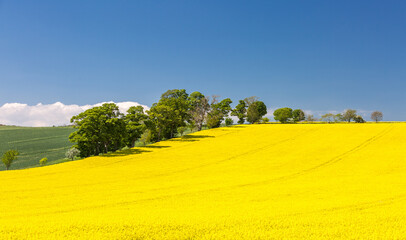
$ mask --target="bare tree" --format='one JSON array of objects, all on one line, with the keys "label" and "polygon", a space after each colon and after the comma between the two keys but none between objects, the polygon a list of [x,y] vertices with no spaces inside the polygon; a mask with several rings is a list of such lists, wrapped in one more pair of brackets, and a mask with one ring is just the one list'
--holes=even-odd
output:
[{"label": "bare tree", "polygon": [[209,98],[204,96],[204,95],[199,92],[194,92],[189,96],[190,110],[190,115],[192,120],[193,126],[197,128],[199,132],[202,128],[203,122],[205,121],[207,113],[210,109]]},{"label": "bare tree", "polygon": [[371,119],[376,122],[381,121],[383,118],[383,113],[379,111],[374,111],[371,115]]},{"label": "bare tree", "polygon": [[306,114],[305,116],[305,120],[308,122],[313,122],[317,120],[318,119],[314,118],[315,117],[311,114]]},{"label": "bare tree", "polygon": [[252,97],[248,97],[243,100],[246,102],[247,106],[248,107],[255,102],[256,102],[260,99],[259,98],[255,96],[250,96]]}]

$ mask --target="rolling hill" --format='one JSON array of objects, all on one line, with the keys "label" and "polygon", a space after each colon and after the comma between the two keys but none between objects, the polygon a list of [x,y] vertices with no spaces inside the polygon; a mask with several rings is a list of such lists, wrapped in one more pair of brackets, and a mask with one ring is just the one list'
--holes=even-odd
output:
[{"label": "rolling hill", "polygon": [[398,239],[406,237],[406,123],[383,123],[379,124],[287,124],[243,125],[202,131],[179,138],[108,155],[96,157],[39,168],[0,172],[0,235],[5,238],[28,239],[82,238],[87,239],[301,239]]},{"label": "rolling hill", "polygon": [[[48,157],[48,164],[60,163],[65,157],[65,152],[73,145],[68,141],[69,134],[76,129],[69,127],[26,127],[4,126],[0,126],[0,152],[1,156],[5,151],[12,149],[16,149],[21,153],[17,160],[13,162],[10,169],[19,169],[39,166],[39,160],[44,157]],[[5,166],[1,162],[0,170],[6,170]]]}]

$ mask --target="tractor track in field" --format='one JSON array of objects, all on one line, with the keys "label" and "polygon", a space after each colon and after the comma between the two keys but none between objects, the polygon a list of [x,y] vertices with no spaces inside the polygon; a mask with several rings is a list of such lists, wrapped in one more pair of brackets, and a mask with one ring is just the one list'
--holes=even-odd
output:
[{"label": "tractor track in field", "polygon": [[[287,180],[312,172],[321,168],[327,166],[334,164],[340,161],[346,157],[366,147],[377,140],[381,138],[390,132],[395,126],[391,125],[385,129],[377,134],[373,136],[349,150],[329,160],[315,166],[302,170],[302,171],[283,176],[266,180],[255,182],[235,185],[227,186],[211,189],[204,190],[190,193],[191,194],[206,192],[212,192],[217,191],[230,190],[238,188],[256,186],[268,184],[273,182]],[[261,148],[262,150],[273,146],[265,146]],[[277,142],[285,142],[292,139],[292,138]],[[254,150],[251,150],[250,153],[254,151]],[[225,161],[228,159],[223,160],[221,161]],[[249,154],[248,152],[244,154]]]},{"label": "tractor track in field", "polygon": [[262,181],[255,182],[251,183],[235,185],[229,187],[236,187],[234,188],[243,187],[247,187],[251,186],[267,184],[276,181],[286,180],[294,178],[312,172],[321,168],[324,167],[334,164],[342,160],[346,157],[362,149],[363,149],[372,143],[381,138],[390,132],[394,127],[395,126],[391,125],[385,129],[377,134],[358,145],[347,151],[338,155],[338,156],[334,157],[329,160],[309,168],[303,170],[298,172],[283,176]]},{"label": "tractor track in field", "polygon": [[312,129],[307,131],[306,131],[293,137],[288,138],[274,143],[263,146],[252,150],[244,152],[240,154],[229,157],[228,158],[217,161],[199,165],[197,166],[187,168],[162,174],[158,174],[151,176],[136,179],[146,179],[158,177],[169,176],[174,174],[181,173],[189,171],[219,164],[230,161],[239,157],[262,151],[286,142],[294,140],[297,138],[312,132],[317,131],[316,129]]},{"label": "tractor track in field", "polygon": [[300,216],[304,215],[321,213],[332,212],[351,210],[355,210],[360,211],[369,209],[377,207],[388,206],[392,204],[406,200],[406,194],[401,194],[403,195],[399,195],[391,197],[365,202],[340,206],[327,208],[311,211],[302,212],[287,214],[283,214],[279,216]]}]

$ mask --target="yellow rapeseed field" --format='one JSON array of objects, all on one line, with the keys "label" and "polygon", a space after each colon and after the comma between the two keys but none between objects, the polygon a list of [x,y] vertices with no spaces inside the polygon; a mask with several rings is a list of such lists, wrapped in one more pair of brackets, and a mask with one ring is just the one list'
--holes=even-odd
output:
[{"label": "yellow rapeseed field", "polygon": [[369,124],[289,124],[243,125],[202,131],[181,139],[174,139],[108,156],[102,156],[40,168],[0,172],[0,239],[54,239],[58,238],[79,239],[305,239],[406,239],[406,124],[400,123]]}]

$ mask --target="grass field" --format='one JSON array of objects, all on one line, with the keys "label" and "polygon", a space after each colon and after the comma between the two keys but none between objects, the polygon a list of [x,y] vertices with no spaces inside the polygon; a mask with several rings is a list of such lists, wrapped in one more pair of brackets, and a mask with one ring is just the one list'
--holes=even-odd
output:
[{"label": "grass field", "polygon": [[53,239],[57,238],[112,239],[341,239],[406,239],[406,123],[384,123],[379,124],[278,124],[238,126],[203,131],[189,135],[182,139],[174,139],[106,156],[95,157],[46,167],[11,171],[0,172],[0,237],[14,239]]},{"label": "grass field", "polygon": [[[69,134],[76,129],[69,127],[42,127],[38,128],[28,127],[0,126],[0,152],[1,156],[5,151],[12,149],[18,149],[20,155],[16,161],[12,163],[10,169],[19,169],[37,166],[39,166],[39,160],[44,157],[48,157],[48,164],[52,164],[64,161],[65,153],[72,145],[68,139]],[[0,161],[0,170],[6,170],[4,164]]]}]

